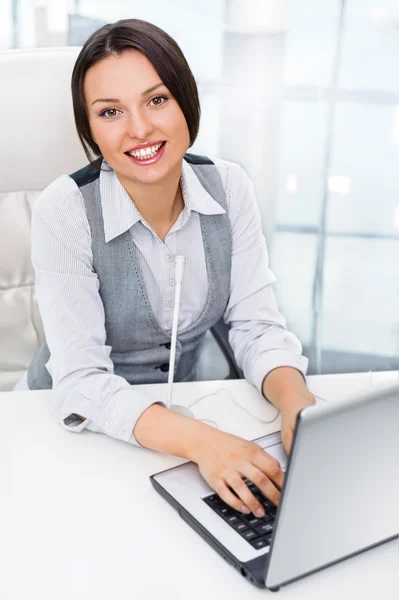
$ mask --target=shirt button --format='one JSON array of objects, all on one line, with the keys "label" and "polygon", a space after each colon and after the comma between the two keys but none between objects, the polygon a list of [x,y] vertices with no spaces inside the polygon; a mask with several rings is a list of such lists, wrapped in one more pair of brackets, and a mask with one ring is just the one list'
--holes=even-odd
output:
[{"label": "shirt button", "polygon": [[170,286],[174,286],[175,281],[174,280],[173,278],[169,280],[169,284]]},{"label": "shirt button", "polygon": [[168,372],[169,370],[169,364],[167,363],[165,363],[160,366],[160,370],[163,372]]},{"label": "shirt button", "polygon": [[170,254],[168,254],[166,258],[168,262],[171,262],[173,260],[173,256]]},{"label": "shirt button", "polygon": [[173,302],[175,301],[170,301],[168,304],[169,307],[172,308],[173,308],[175,303]]}]

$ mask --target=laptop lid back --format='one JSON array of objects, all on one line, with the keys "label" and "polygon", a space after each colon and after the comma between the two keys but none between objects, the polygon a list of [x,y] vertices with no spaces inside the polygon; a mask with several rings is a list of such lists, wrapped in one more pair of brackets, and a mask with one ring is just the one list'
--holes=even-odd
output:
[{"label": "laptop lid back", "polygon": [[299,414],[275,528],[265,582],[267,587],[276,587],[369,548],[398,534],[399,527],[399,399],[397,386],[353,399],[304,408]]}]

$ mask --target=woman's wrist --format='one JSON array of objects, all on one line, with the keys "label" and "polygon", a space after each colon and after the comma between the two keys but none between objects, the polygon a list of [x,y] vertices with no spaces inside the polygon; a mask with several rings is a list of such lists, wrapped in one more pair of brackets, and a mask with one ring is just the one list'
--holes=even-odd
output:
[{"label": "woman's wrist", "polygon": [[280,410],[282,415],[289,413],[293,413],[297,414],[301,409],[315,404],[315,397],[310,394],[308,395],[303,395],[296,397],[287,397],[281,402],[281,406]]},{"label": "woman's wrist", "polygon": [[315,404],[315,397],[307,388],[305,379],[301,372],[292,367],[277,367],[268,373],[264,379],[262,385],[262,392],[266,399],[272,403],[283,413],[285,412],[298,411],[305,406]]},{"label": "woman's wrist", "polygon": [[196,462],[196,457],[200,448],[209,439],[214,429],[206,424],[185,416],[181,415],[158,404],[153,404],[141,415],[136,423],[133,433],[136,439],[141,446]]}]

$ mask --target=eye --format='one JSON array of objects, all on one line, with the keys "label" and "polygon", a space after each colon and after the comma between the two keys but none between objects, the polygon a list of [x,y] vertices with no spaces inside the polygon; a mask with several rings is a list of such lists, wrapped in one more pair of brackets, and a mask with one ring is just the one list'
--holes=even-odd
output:
[{"label": "eye", "polygon": [[108,112],[109,113],[114,112],[114,113],[119,112],[121,112],[117,110],[119,109],[111,108],[110,109],[106,109],[102,111],[99,115],[101,117],[106,117],[107,119],[111,119],[115,117],[117,115],[110,115],[106,116]]},{"label": "eye", "polygon": [[149,102],[155,103],[154,104],[154,106],[162,106],[168,99],[168,97],[164,95],[160,95],[155,97]]}]

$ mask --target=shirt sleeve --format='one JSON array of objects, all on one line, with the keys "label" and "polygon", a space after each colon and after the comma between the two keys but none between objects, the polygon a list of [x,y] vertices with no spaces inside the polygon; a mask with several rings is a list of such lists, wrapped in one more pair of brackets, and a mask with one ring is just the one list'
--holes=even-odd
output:
[{"label": "shirt sleeve", "polygon": [[105,312],[99,292],[99,279],[92,266],[91,235],[80,190],[69,176],[62,176],[45,189],[34,205],[32,213],[32,242],[31,257],[35,275],[35,292],[51,357],[46,366],[53,380],[53,393],[50,407],[58,422],[68,431],[79,432],[86,428],[140,446],[133,434],[134,427],[141,414],[153,403],[165,405],[138,391],[123,378],[114,374],[114,366],[110,357],[111,347],[106,345]]},{"label": "shirt sleeve", "polygon": [[247,380],[255,386],[262,394],[262,383],[265,376],[273,369],[280,366],[289,366],[297,369],[305,376],[309,360],[302,356],[302,346],[297,337],[287,329],[285,319],[278,309],[273,287],[276,278],[270,269],[266,244],[262,231],[260,213],[252,183],[243,169],[237,164],[221,160],[218,164],[226,192],[226,197],[232,232],[232,262],[230,296],[223,320],[230,325],[229,340],[237,362]]}]

